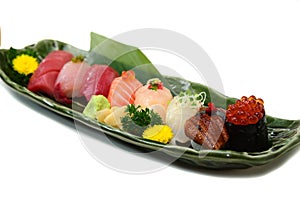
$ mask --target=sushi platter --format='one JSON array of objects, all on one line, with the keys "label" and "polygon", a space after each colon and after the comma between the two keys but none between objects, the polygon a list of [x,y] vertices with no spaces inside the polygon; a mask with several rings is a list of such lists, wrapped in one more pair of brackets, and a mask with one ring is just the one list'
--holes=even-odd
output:
[{"label": "sushi platter", "polygon": [[228,97],[205,85],[180,78],[161,74],[141,50],[135,47],[123,44],[95,33],[91,33],[91,47],[88,51],[79,49],[69,44],[54,40],[42,40],[35,44],[29,45],[21,49],[0,49],[0,77],[12,90],[47,109],[81,123],[104,134],[115,138],[136,147],[149,151],[159,151],[168,156],[191,165],[213,169],[240,169],[264,165],[270,163],[283,156],[300,144],[300,120],[290,120],[269,116],[264,108],[263,98],[254,96],[235,98]]}]

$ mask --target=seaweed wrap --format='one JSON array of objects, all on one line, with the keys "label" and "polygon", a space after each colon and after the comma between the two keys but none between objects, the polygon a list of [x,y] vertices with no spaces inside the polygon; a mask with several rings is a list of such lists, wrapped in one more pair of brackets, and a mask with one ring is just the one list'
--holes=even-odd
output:
[{"label": "seaweed wrap", "polygon": [[264,151],[270,148],[271,144],[268,137],[268,132],[266,124],[266,119],[263,100],[252,95],[253,96],[247,97],[243,96],[241,99],[237,100],[235,104],[229,105],[226,114],[226,120],[225,125],[229,135],[229,139],[226,144],[225,149],[237,151],[256,152]]}]

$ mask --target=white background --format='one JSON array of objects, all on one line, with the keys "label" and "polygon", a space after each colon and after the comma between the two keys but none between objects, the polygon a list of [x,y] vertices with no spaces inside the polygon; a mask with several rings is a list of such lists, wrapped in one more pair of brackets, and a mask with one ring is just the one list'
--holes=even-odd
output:
[{"label": "white background", "polygon": [[[138,28],[162,28],[178,32],[197,42],[208,54],[215,64],[222,78],[225,94],[229,96],[239,97],[253,94],[264,99],[266,110],[269,115],[292,119],[300,119],[299,94],[299,87],[300,45],[300,0],[260,0],[244,1],[234,0],[189,1],[128,1],[94,1],[88,0],[77,2],[58,0],[46,1],[11,1],[1,1],[0,12],[0,24],[2,31],[2,48],[14,47],[19,48],[46,38],[61,40],[83,49],[89,49],[89,33],[93,31],[109,37]],[[298,184],[300,164],[298,148],[283,158],[264,167],[247,170],[221,171],[214,171],[202,169],[190,169],[177,164],[169,166],[165,169],[154,173],[139,175],[132,175],[118,172],[104,166],[93,158],[83,147],[72,122],[49,112],[22,98],[12,92],[0,80],[0,111],[1,115],[0,146],[0,199],[104,199],[108,198],[121,199],[172,199],[252,199],[258,196],[270,199],[281,199],[289,197],[297,197],[299,188]]]}]

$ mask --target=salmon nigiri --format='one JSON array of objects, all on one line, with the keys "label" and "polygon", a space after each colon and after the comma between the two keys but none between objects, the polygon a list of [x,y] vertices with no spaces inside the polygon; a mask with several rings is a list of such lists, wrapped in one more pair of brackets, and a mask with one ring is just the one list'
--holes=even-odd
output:
[{"label": "salmon nigiri", "polygon": [[123,71],[121,76],[114,79],[110,87],[109,93],[108,96],[108,100],[113,108],[113,106],[124,106],[129,104],[133,104],[135,99],[134,95],[136,90],[141,87],[142,87],[142,83],[135,78],[135,74],[134,71],[130,70],[128,71]]}]

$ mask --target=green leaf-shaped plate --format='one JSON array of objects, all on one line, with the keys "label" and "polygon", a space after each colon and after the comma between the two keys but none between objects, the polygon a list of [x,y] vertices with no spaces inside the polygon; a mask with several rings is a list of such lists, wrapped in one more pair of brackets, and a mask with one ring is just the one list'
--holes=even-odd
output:
[{"label": "green leaf-shaped plate", "polygon": [[[0,50],[0,76],[5,83],[17,93],[58,114],[73,119],[99,131],[100,134],[103,133],[133,145],[144,148],[146,150],[159,150],[164,153],[179,160],[190,164],[207,168],[218,169],[228,169],[245,168],[267,164],[283,156],[288,152],[296,147],[300,142],[300,120],[286,120],[267,116],[267,125],[269,130],[269,134],[272,144],[271,148],[263,152],[257,152],[253,153],[247,152],[239,152],[227,150],[204,150],[198,151],[190,148],[173,145],[166,145],[141,138],[97,122],[84,116],[79,109],[68,107],[57,102],[50,98],[37,94],[31,92],[26,88],[15,82],[10,72],[6,57],[7,50]],[[165,79],[174,93],[178,93],[188,86],[193,89],[199,92],[203,91],[207,92],[208,97],[214,96],[215,105],[224,107],[222,102],[226,102],[225,106],[229,103],[235,102],[235,98],[228,97],[204,85],[192,82],[175,77],[170,77],[164,76]],[[45,40],[35,44],[24,48],[34,48],[38,53],[41,58],[45,57],[50,51],[57,49],[64,49],[76,54],[86,54],[88,53],[65,43],[53,40]],[[150,77],[158,75],[155,69],[146,70],[151,73]],[[143,59],[147,62],[150,62],[141,53]],[[210,98],[207,98],[206,103],[210,101]]]}]

